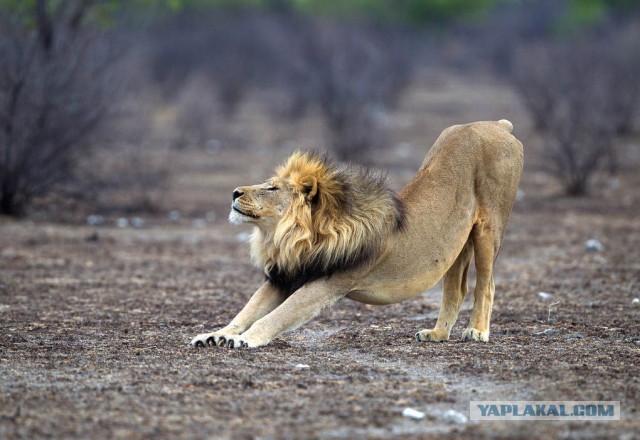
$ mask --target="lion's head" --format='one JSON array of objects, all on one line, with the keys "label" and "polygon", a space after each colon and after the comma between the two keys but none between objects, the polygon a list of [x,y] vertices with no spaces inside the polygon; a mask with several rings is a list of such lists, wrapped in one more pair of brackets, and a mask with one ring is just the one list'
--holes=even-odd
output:
[{"label": "lion's head", "polygon": [[381,244],[389,234],[403,227],[403,209],[394,192],[386,187],[386,177],[363,168],[341,165],[331,162],[324,156],[308,152],[296,152],[287,159],[285,163],[276,170],[276,175],[262,184],[236,188],[233,193],[233,203],[229,218],[232,223],[250,222],[256,226],[252,239],[252,257],[273,283],[290,293],[309,281],[362,265],[376,257]]}]

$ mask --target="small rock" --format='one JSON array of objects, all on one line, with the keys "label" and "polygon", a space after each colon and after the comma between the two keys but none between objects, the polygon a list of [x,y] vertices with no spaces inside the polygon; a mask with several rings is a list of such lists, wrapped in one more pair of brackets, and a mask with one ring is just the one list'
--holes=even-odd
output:
[{"label": "small rock", "polygon": [[640,307],[640,298],[634,298],[632,301],[632,306],[636,307]]},{"label": "small rock", "polygon": [[639,349],[640,347],[640,340],[636,341],[635,340],[635,344]]},{"label": "small rock", "polygon": [[403,410],[402,414],[405,418],[406,417],[418,420],[422,419],[425,417],[425,413],[414,409],[409,407],[408,407]]},{"label": "small rock", "polygon": [[558,333],[558,330],[551,328],[550,328],[543,331],[535,333],[535,335],[542,335],[546,336],[551,335]]},{"label": "small rock", "polygon": [[181,216],[180,211],[176,210],[173,210],[169,212],[168,217],[171,221],[177,221],[179,220]]},{"label": "small rock", "polygon": [[449,422],[451,422],[459,424],[464,424],[468,421],[467,417],[463,414],[457,411],[453,410],[450,409],[445,412],[443,416],[443,419]]},{"label": "small rock", "polygon": [[585,242],[584,246],[585,250],[592,252],[599,252],[603,250],[603,246],[601,242],[595,239],[590,239]]},{"label": "small rock", "polygon": [[102,225],[104,222],[104,217],[101,215],[89,215],[87,218],[87,224],[94,226]]},{"label": "small rock", "polygon": [[129,221],[125,218],[118,218],[116,221],[116,226],[119,228],[127,228],[129,225]]},{"label": "small rock", "polygon": [[204,219],[200,218],[197,218],[192,221],[192,225],[194,228],[201,229],[205,227],[206,225],[206,223]]},{"label": "small rock", "polygon": [[142,218],[138,217],[133,217],[130,222],[134,228],[140,228],[144,226],[145,222]]},{"label": "small rock", "polygon": [[551,293],[540,291],[542,292],[538,292],[538,296],[543,299],[546,300],[552,298],[553,295]]},{"label": "small rock", "polygon": [[251,237],[251,233],[247,232],[240,232],[242,233],[238,233],[235,237],[235,240],[239,243],[245,243],[249,241]]},{"label": "small rock", "polygon": [[585,337],[585,335],[581,333],[572,333],[564,336],[566,340],[567,339],[584,339]]},{"label": "small rock", "polygon": [[309,369],[310,367],[309,365],[305,364],[299,364],[295,365],[295,368],[298,369]]}]

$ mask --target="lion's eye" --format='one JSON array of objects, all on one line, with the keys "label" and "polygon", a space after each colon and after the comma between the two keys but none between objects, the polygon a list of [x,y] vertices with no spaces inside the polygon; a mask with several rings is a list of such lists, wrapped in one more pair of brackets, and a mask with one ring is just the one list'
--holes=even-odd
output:
[{"label": "lion's eye", "polygon": [[266,190],[271,191],[279,190],[278,189],[278,187],[272,186],[268,187],[267,186]]}]

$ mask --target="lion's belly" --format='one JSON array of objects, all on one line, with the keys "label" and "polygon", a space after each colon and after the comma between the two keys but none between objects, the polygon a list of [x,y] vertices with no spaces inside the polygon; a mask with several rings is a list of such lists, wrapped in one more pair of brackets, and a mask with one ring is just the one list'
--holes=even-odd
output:
[{"label": "lion's belly", "polygon": [[397,303],[418,296],[435,285],[439,278],[438,276],[431,273],[424,273],[424,275],[401,280],[396,279],[378,280],[373,279],[359,285],[347,295],[348,298],[362,303],[376,305],[381,305]]},{"label": "lion's belly", "polygon": [[[446,244],[438,243],[432,236],[422,237],[413,230],[413,234],[398,237],[395,242],[388,247],[378,261],[367,273],[363,273],[347,297],[357,301],[369,304],[392,304],[416,297],[434,286],[443,276],[456,258],[468,237],[470,226],[465,224],[464,232],[457,234],[464,238],[460,240],[452,240]],[[431,243],[431,245],[422,247],[415,243]]]}]

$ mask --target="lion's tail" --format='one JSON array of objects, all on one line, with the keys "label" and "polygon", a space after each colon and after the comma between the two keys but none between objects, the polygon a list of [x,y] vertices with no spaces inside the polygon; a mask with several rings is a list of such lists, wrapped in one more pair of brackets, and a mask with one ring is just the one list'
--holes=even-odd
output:
[{"label": "lion's tail", "polygon": [[505,119],[502,119],[498,121],[499,126],[510,133],[514,132],[513,131],[513,124],[509,121]]}]

